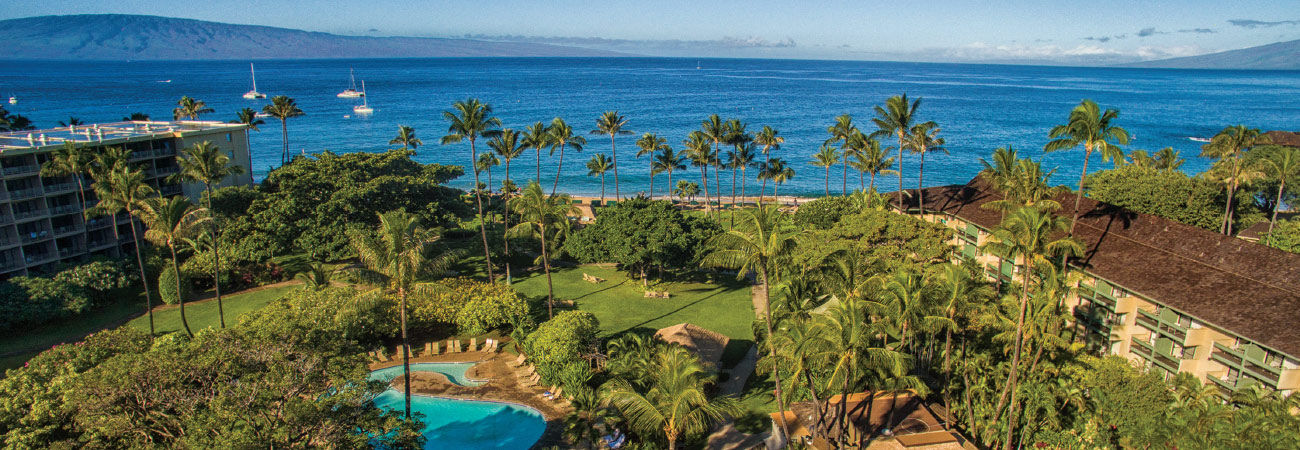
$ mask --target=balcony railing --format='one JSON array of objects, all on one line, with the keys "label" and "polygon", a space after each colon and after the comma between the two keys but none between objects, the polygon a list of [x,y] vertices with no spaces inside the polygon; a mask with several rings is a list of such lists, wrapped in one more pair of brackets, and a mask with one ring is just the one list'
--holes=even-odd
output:
[{"label": "balcony railing", "polygon": [[1270,381],[1272,385],[1276,385],[1280,377],[1280,369],[1259,365],[1247,360],[1243,367],[1253,374],[1255,377]]},{"label": "balcony railing", "polygon": [[65,258],[77,255],[85,252],[85,248],[70,247],[66,248],[60,248],[58,252],[61,257]]},{"label": "balcony railing", "polygon": [[57,215],[73,213],[81,211],[79,205],[73,204],[69,204],[67,205],[62,205],[54,207],[50,209],[50,215]]},{"label": "balcony railing", "polygon": [[31,209],[33,210],[19,211],[15,211],[13,214],[14,220],[19,221],[37,217],[42,217],[46,214],[45,210],[39,209]]},{"label": "balcony railing", "polygon": [[62,235],[81,232],[84,230],[80,225],[63,225],[65,226],[54,227],[54,231],[55,235]]},{"label": "balcony railing", "polygon": [[32,264],[50,259],[53,257],[53,254],[49,252],[39,253],[29,254],[25,256],[25,260],[27,264]]},{"label": "balcony railing", "polygon": [[69,191],[73,191],[77,188],[75,183],[60,183],[56,184],[47,185],[44,187],[46,195],[47,194],[59,193]]},{"label": "balcony railing", "polygon": [[43,191],[38,187],[30,188],[10,191],[10,195],[12,199],[17,200],[36,197],[42,195],[43,195]]},{"label": "balcony railing", "polygon": [[2,170],[4,174],[10,176],[37,172],[41,169],[39,165],[24,165],[20,166],[6,167]]},{"label": "balcony railing", "polygon": [[48,230],[39,230],[41,231],[22,233],[22,241],[25,243],[37,242],[49,238],[50,234]]}]

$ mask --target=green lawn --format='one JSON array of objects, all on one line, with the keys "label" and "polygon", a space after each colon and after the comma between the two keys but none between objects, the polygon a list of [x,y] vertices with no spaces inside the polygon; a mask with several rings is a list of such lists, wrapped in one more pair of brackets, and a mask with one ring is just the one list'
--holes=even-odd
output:
[{"label": "green lawn", "polygon": [[[240,315],[259,309],[298,287],[297,285],[285,285],[222,297],[227,326],[236,324]],[[202,303],[186,304],[186,314],[191,330],[195,332],[204,328],[219,326],[218,310],[216,301],[207,301]],[[182,330],[178,306],[163,310],[156,310],[154,313],[156,330],[159,334]],[[141,316],[129,322],[127,325],[147,332],[149,328],[148,316]]]},{"label": "green lawn", "polygon": [[[750,290],[747,285],[727,279],[719,284],[683,281],[652,284],[651,289],[658,291],[670,291],[671,299],[643,298],[644,291],[639,280],[630,280],[624,272],[608,267],[588,265],[575,268],[558,269],[553,271],[556,300],[575,300],[578,309],[593,313],[601,323],[602,337],[609,337],[628,332],[653,332],[661,328],[685,322],[724,334],[732,339],[726,350],[723,366],[728,368],[741,358],[754,339],[751,325],[754,319]],[[517,277],[514,286],[524,296],[545,299],[547,290],[545,274],[537,273]],[[606,279],[603,283],[595,284],[582,280],[583,273]]]}]

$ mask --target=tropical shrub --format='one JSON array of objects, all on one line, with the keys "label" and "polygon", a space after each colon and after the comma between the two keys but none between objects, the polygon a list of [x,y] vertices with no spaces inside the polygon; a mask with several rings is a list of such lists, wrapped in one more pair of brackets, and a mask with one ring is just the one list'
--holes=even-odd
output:
[{"label": "tropical shrub", "polygon": [[54,319],[76,315],[101,306],[112,298],[112,292],[128,286],[135,280],[134,274],[126,270],[120,262],[95,260],[81,265],[69,267],[50,276],[18,276],[0,284],[0,333],[20,325],[41,323]]},{"label": "tropical shrub", "polygon": [[[1119,206],[1135,211],[1154,215],[1201,228],[1218,231],[1223,221],[1226,199],[1226,193],[1221,185],[1201,178],[1193,178],[1180,171],[1159,170],[1133,165],[1128,165],[1117,169],[1100,171],[1090,175],[1087,184],[1089,197],[1100,201]],[[1251,217],[1258,218],[1256,207],[1248,201],[1238,202],[1236,216],[1240,219]]]},{"label": "tropical shrub", "polygon": [[717,223],[701,217],[687,215],[666,201],[653,201],[642,198],[634,198],[600,210],[595,222],[573,234],[564,244],[565,252],[582,262],[612,262],[643,278],[651,267],[668,268],[696,267],[707,240],[722,230]]},{"label": "tropical shrub", "polygon": [[158,294],[165,304],[179,304],[182,298],[189,298],[192,291],[190,282],[186,272],[183,269],[180,274],[180,292],[177,291],[177,271],[171,266],[166,266],[162,270],[158,278]]},{"label": "tropical shrub", "polygon": [[426,284],[408,295],[408,326],[418,330],[431,330],[439,326],[454,325],[458,333],[477,334],[511,323],[512,318],[523,316],[529,312],[526,301],[507,285],[486,283],[464,278],[441,280]]},{"label": "tropical shrub", "polygon": [[593,314],[583,311],[565,311],[555,314],[554,318],[539,325],[537,329],[529,335],[525,341],[525,352],[536,367],[539,374],[549,383],[557,383],[563,381],[561,377],[565,366],[571,363],[580,361],[591,343],[593,343],[599,331],[599,322]]},{"label": "tropical shrub", "polygon": [[801,205],[793,216],[794,223],[802,228],[829,229],[844,216],[860,210],[859,206],[855,202],[852,197],[844,196],[833,196],[829,197],[823,197]]},{"label": "tropical shrub", "polygon": [[1264,235],[1259,243],[1293,253],[1300,253],[1300,219],[1292,219],[1285,221],[1279,221],[1275,226],[1274,230]]}]

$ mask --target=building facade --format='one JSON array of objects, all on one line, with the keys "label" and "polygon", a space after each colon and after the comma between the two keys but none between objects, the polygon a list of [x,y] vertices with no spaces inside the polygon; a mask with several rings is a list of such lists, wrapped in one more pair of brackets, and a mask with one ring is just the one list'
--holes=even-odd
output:
[{"label": "building facade", "polygon": [[[129,218],[122,213],[117,217],[85,217],[78,193],[77,179],[72,176],[47,177],[40,174],[42,166],[49,160],[53,152],[68,142],[97,151],[113,146],[131,150],[130,163],[145,170],[146,182],[164,196],[185,195],[197,200],[202,194],[202,184],[176,182],[171,178],[179,172],[177,157],[180,150],[204,141],[212,142],[232,157],[231,164],[244,167],[244,174],[224,181],[223,185],[252,184],[246,125],[200,121],[154,122],[128,122],[62,127],[53,129],[0,133],[0,279],[48,270],[62,263],[72,263],[94,255],[117,255],[132,242]],[[83,183],[87,208],[98,202],[88,176]]]},{"label": "building facade", "polygon": [[[1070,263],[1082,278],[1068,302],[1081,338],[1095,351],[1123,356],[1142,366],[1162,371],[1169,377],[1184,371],[1227,393],[1253,384],[1288,393],[1300,389],[1300,256],[1283,251],[1085,198],[1074,234],[1086,251]],[[982,206],[1002,196],[977,178],[967,184],[924,189],[924,220],[943,224],[956,232],[952,242],[964,257],[972,258],[984,267],[989,278],[1003,283],[1016,279],[1022,267],[981,249],[1001,221],[1001,213]],[[914,189],[907,205],[908,213],[920,214]],[[1056,199],[1061,205],[1074,205],[1074,194],[1063,194]],[[1074,211],[1068,206],[1056,213],[1070,218]]]}]

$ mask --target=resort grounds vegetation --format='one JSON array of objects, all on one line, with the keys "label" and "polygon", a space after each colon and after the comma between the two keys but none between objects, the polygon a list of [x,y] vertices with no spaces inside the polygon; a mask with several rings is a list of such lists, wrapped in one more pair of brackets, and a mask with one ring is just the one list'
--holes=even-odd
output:
[{"label": "resort grounds vegetation", "polygon": [[120,294],[137,280],[122,261],[97,260],[66,268],[49,275],[23,276],[15,277],[0,283],[0,335],[16,332],[20,328],[29,328],[58,319],[68,319],[104,307],[113,301],[113,294]]}]

